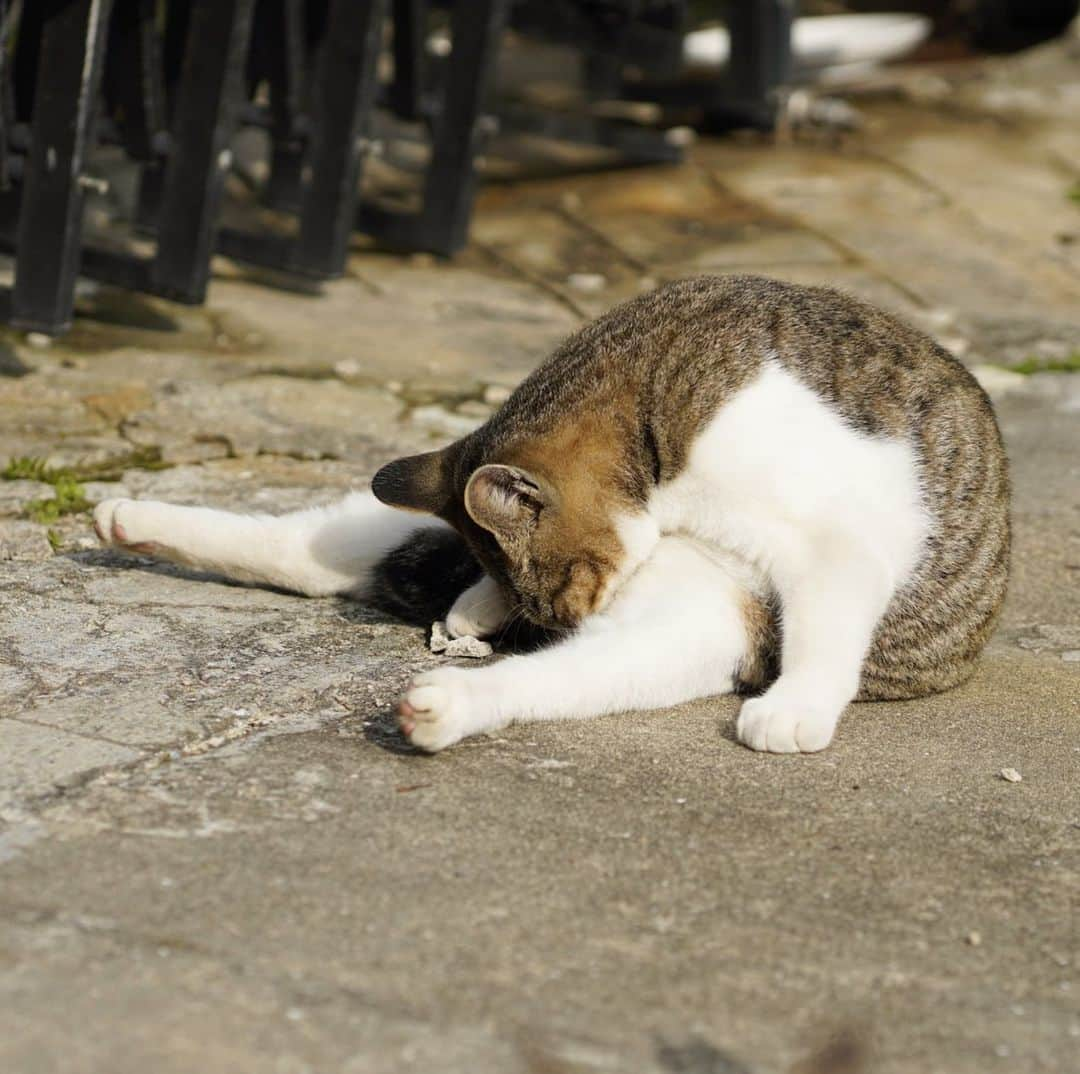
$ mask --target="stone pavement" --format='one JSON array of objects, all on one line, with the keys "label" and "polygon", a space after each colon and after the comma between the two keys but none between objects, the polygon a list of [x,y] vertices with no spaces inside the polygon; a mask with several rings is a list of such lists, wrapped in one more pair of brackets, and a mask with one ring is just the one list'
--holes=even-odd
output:
[{"label": "stone pavement", "polygon": [[[1080,244],[1080,47],[1076,42],[982,65],[892,72],[855,102],[867,120],[863,134],[837,139],[703,141],[685,166],[491,184],[483,194],[470,250],[453,266],[356,249],[347,277],[317,295],[268,287],[223,261],[203,311],[87,287],[73,335],[52,345],[8,335],[0,343],[0,464],[23,457],[73,469],[80,485],[24,463],[0,487],[0,1071],[43,1072],[442,1072],[476,1074],[874,1072],[1078,1071],[1080,1048],[1080,379]],[[950,695],[853,709],[829,752],[811,757],[758,757],[733,742],[731,699],[579,723],[512,728],[430,758],[411,753],[392,729],[391,704],[410,673],[434,663],[421,633],[349,604],[247,589],[96,549],[84,506],[116,493],[273,511],[326,501],[367,480],[380,461],[470,429],[570,329],[618,299],[682,274],[750,270],[848,288],[919,322],[976,369],[996,398],[1015,476],[1015,572],[1004,621],[975,680]]]}]

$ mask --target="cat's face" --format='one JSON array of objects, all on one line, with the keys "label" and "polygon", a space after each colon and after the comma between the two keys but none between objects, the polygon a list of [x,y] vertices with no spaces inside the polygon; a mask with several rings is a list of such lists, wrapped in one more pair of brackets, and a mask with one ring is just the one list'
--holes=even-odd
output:
[{"label": "cat's face", "polygon": [[602,609],[614,591],[624,556],[617,533],[606,518],[602,503],[580,504],[572,489],[561,489],[516,466],[484,465],[471,474],[461,499],[467,518],[459,527],[488,572],[510,593],[530,620],[549,629],[572,629],[588,616]]},{"label": "cat's face", "polygon": [[627,549],[617,513],[600,490],[567,479],[560,484],[513,465],[483,465],[466,474],[454,475],[454,467],[436,453],[393,462],[377,474],[372,489],[384,503],[439,515],[460,531],[487,572],[502,586],[513,607],[534,623],[549,629],[570,629],[605,606],[626,574],[633,552]]}]

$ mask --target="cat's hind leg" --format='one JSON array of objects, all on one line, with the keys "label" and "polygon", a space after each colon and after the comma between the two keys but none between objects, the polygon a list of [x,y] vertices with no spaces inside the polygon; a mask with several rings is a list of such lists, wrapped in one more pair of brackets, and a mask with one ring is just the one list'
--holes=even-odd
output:
[{"label": "cat's hind leg", "polygon": [[777,753],[814,752],[828,747],[842,712],[858,691],[860,674],[874,631],[895,589],[888,570],[879,556],[860,541],[835,538],[820,544],[800,560],[797,568],[780,569],[774,577],[782,609],[781,675],[763,695],[744,702],[735,727],[740,741],[756,750]]},{"label": "cat's hind leg", "polygon": [[[393,555],[410,542],[415,558],[418,545],[457,539],[451,528],[435,518],[400,511],[378,502],[370,492],[352,494],[334,505],[277,516],[238,514],[214,509],[126,499],[106,500],[94,512],[94,527],[103,544],[168,560],[243,582],[268,585],[311,596],[341,594],[368,597],[379,573],[394,569]],[[467,587],[480,573],[474,569],[455,592]],[[399,574],[419,569],[413,562],[402,562]],[[416,540],[418,535],[427,536],[426,542]],[[441,607],[448,607],[455,593]]]},{"label": "cat's hind leg", "polygon": [[399,723],[412,744],[433,753],[473,734],[494,730],[512,722],[576,718],[634,709],[656,709],[691,699],[730,692],[741,664],[747,659],[750,642],[746,611],[753,598],[737,576],[694,543],[679,537],[662,538],[651,556],[625,584],[605,611],[585,621],[577,632],[551,646],[526,655],[509,657],[481,668],[444,667],[416,676],[399,704]]}]

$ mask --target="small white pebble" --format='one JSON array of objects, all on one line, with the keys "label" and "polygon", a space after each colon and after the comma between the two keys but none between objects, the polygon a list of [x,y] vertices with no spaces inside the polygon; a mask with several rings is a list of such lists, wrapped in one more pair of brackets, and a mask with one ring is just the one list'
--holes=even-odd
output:
[{"label": "small white pebble", "polygon": [[478,638],[468,636],[451,639],[447,633],[444,622],[437,621],[432,624],[429,646],[431,652],[449,657],[465,657],[477,659],[483,659],[492,654],[493,650],[489,643]]},{"label": "small white pebble", "polygon": [[334,373],[338,376],[344,379],[361,375],[364,371],[364,367],[361,362],[356,359],[348,358],[336,362],[333,367]]},{"label": "small white pebble", "polygon": [[26,342],[31,346],[39,348],[45,348],[50,346],[52,342],[51,336],[38,332],[29,332],[26,337]]},{"label": "small white pebble", "polygon": [[966,937],[966,942],[971,946],[976,947],[981,945],[982,941],[981,934],[977,931],[970,931]]},{"label": "small white pebble", "polygon": [[450,640],[445,628],[445,624],[441,621],[434,621],[431,627],[429,642],[430,652],[438,654],[444,653]]},{"label": "small white pebble", "polygon": [[970,350],[970,341],[963,337],[959,336],[940,336],[938,340],[938,343],[956,357],[961,358]]},{"label": "small white pebble", "polygon": [[1080,662],[1080,650],[1066,650],[1061,655],[1061,660],[1068,662]]},{"label": "small white pebble", "polygon": [[1011,1050],[1007,1044],[1000,1044],[994,1047],[995,1055],[1001,1058],[1008,1058],[1011,1054]]},{"label": "small white pebble", "polygon": [[484,402],[491,406],[501,406],[509,397],[511,393],[511,389],[503,385],[494,384],[490,384],[485,387],[483,394],[483,398]]},{"label": "small white pebble", "polygon": [[687,803],[687,799],[683,797],[675,798],[675,804],[683,805]]},{"label": "small white pebble", "polygon": [[569,287],[583,293],[596,293],[604,289],[608,282],[606,277],[598,273],[572,273],[567,278],[566,282]]},{"label": "small white pebble", "polygon": [[1023,778],[1020,772],[1014,768],[1008,767],[1000,770],[999,774],[1000,778],[1011,783],[1016,783],[1021,782]]}]

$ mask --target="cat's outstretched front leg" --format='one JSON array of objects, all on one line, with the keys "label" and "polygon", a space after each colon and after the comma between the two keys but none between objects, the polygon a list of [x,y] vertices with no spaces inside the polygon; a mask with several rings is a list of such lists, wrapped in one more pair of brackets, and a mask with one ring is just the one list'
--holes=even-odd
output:
[{"label": "cat's outstretched front leg", "polygon": [[661,539],[651,557],[625,584],[604,612],[587,620],[577,632],[557,644],[527,655],[509,657],[483,668],[444,667],[416,676],[399,704],[399,723],[412,743],[429,752],[438,751],[470,735],[495,730],[511,722],[588,717],[618,711],[664,707],[694,698],[728,692],[749,645],[744,612],[749,594],[736,578],[689,540],[673,537]]}]

